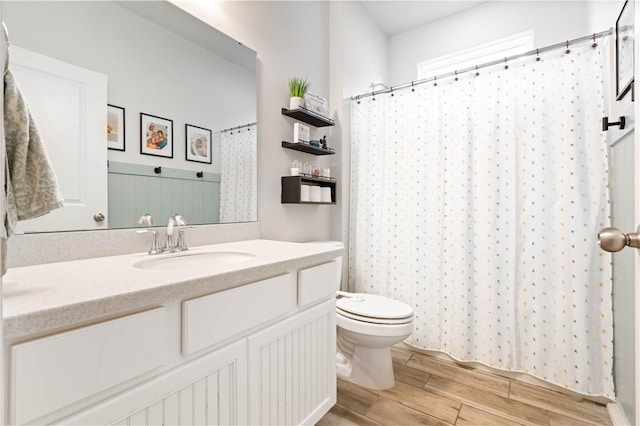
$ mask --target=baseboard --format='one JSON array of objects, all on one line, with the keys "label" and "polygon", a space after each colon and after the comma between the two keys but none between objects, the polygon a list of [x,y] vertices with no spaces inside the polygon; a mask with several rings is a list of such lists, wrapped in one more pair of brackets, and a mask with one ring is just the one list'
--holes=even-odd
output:
[{"label": "baseboard", "polygon": [[615,402],[611,402],[607,404],[607,410],[611,418],[613,425],[617,426],[619,425],[628,426],[633,424],[628,419],[622,407],[619,403]]}]

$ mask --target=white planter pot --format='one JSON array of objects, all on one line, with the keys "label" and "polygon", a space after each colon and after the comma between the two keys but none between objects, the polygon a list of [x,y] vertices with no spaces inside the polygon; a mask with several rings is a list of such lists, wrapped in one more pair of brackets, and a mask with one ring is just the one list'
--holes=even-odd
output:
[{"label": "white planter pot", "polygon": [[300,97],[291,97],[290,100],[290,109],[297,109],[303,107],[304,107],[304,98]]}]

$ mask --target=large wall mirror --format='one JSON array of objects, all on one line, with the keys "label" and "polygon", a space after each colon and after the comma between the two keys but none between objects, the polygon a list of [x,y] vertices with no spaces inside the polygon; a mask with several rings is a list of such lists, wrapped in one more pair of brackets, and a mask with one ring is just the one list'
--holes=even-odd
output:
[{"label": "large wall mirror", "polygon": [[3,1],[0,5],[3,20],[8,28],[10,46],[9,69],[14,75],[38,125],[61,186],[66,206],[43,217],[19,223],[19,232],[40,232],[135,227],[141,215],[150,213],[158,226],[165,223],[171,214],[180,213],[189,224],[248,222],[257,221],[256,129],[256,53],[189,14],[170,2],[158,1]]}]

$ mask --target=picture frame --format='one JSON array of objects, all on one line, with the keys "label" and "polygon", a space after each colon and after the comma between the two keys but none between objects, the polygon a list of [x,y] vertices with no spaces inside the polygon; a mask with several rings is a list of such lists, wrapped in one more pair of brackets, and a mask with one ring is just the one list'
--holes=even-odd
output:
[{"label": "picture frame", "polygon": [[634,1],[626,0],[618,17],[615,30],[616,36],[616,100],[621,100],[630,90],[634,82],[634,22],[635,10]]},{"label": "picture frame", "polygon": [[107,104],[107,146],[109,150],[125,151],[125,142],[126,138],[125,127],[125,108],[109,104]]},{"label": "picture frame", "polygon": [[173,121],[169,119],[156,116],[144,113],[140,113],[140,153],[146,155],[150,155],[171,158],[173,158]]},{"label": "picture frame", "polygon": [[304,97],[305,104],[305,108],[324,117],[329,118],[329,109],[327,100],[319,95],[315,94],[316,93],[307,92]]},{"label": "picture frame", "polygon": [[186,160],[188,161],[212,164],[212,131],[209,129],[189,124],[185,124],[185,146]]}]

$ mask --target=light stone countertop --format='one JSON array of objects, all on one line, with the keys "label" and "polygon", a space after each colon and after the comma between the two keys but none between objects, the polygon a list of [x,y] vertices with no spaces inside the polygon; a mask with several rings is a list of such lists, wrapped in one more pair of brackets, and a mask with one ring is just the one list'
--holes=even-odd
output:
[{"label": "light stone countertop", "polygon": [[291,271],[316,265],[332,260],[344,253],[342,248],[325,244],[299,243],[265,240],[246,240],[191,248],[187,254],[213,251],[250,253],[256,256],[241,263],[218,266],[209,270],[205,267],[192,269],[178,268],[174,270],[145,270],[132,266],[137,262],[163,256],[173,256],[181,254],[150,256],[145,253],[121,255],[13,268],[3,277],[3,304],[4,340],[17,340],[34,337],[154,307],[172,300],[183,300],[228,289]]}]

